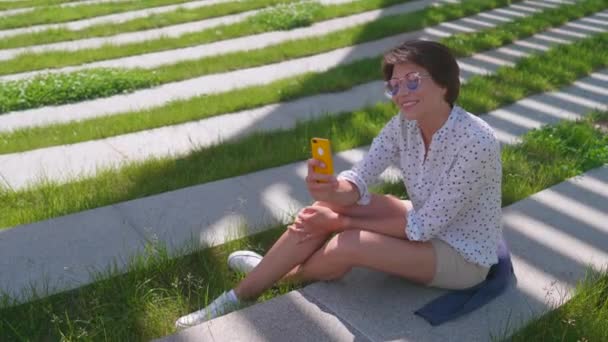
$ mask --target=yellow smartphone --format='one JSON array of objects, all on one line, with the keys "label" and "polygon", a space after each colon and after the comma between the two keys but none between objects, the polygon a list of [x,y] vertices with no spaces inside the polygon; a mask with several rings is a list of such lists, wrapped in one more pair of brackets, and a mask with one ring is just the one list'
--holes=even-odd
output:
[{"label": "yellow smartphone", "polygon": [[321,161],[325,164],[325,168],[318,167],[314,167],[313,170],[318,173],[329,175],[333,175],[334,171],[333,167],[333,163],[330,140],[316,137],[311,139],[311,144],[312,158]]}]

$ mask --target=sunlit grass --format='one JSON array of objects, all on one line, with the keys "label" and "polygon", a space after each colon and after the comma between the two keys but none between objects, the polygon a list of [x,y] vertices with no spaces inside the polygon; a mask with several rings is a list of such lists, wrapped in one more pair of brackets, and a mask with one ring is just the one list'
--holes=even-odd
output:
[{"label": "sunlit grass", "polygon": [[[292,129],[254,134],[235,141],[228,141],[218,145],[201,148],[184,157],[154,159],[133,163],[116,170],[100,171],[96,176],[73,181],[63,185],[42,183],[25,190],[14,191],[7,189],[0,191],[0,227],[7,227],[27,223],[193,185],[225,178],[306,159],[308,154],[304,143],[313,135],[331,137],[336,152],[370,144],[373,137],[396,111],[395,107],[387,102],[353,112],[337,114],[314,120],[302,122]],[[594,53],[595,49],[608,48],[608,33],[567,46],[557,47],[542,55],[525,58],[514,67],[503,67],[496,75],[475,77],[462,87],[460,105],[472,112],[480,114],[510,103],[518,99],[500,93],[505,86],[526,89],[518,92],[522,97],[568,84],[579,77],[608,64],[608,56]],[[257,97],[238,97],[233,93],[233,99],[245,98],[251,101]],[[273,154],[262,153],[270,147],[274,150]],[[0,144],[7,144],[13,140],[4,138]],[[377,69],[377,63],[369,65]],[[539,78],[547,82],[538,82]],[[493,99],[488,102],[481,99]],[[199,108],[206,108],[201,104]]]},{"label": "sunlit grass", "polygon": [[[77,30],[72,30],[63,27],[50,29],[29,33],[24,33],[5,38],[0,43],[0,49],[5,49],[22,47],[97,37],[111,36],[124,33],[156,29],[168,26],[234,14],[280,4],[285,4],[297,2],[297,0],[251,0],[247,1],[234,1],[221,4],[205,6],[189,9],[180,8],[169,12],[151,14],[145,17],[132,19],[109,25],[105,24],[96,24]],[[215,36],[209,34],[209,39],[225,39],[222,32]],[[203,30],[208,33],[224,29],[226,25],[210,30]]]},{"label": "sunlit grass", "polygon": [[[185,100],[176,101],[155,108],[68,123],[60,123],[0,133],[0,153],[9,153],[56,145],[80,142],[192,121],[226,113],[234,112],[273,103],[282,102],[317,94],[347,90],[353,86],[375,80],[379,78],[378,67],[381,58],[369,58],[344,65],[337,66],[321,73],[309,73],[280,80],[261,86],[252,86],[223,93],[195,97]],[[473,78],[464,86],[460,102],[467,105],[467,109],[475,113],[483,113],[502,104],[506,104],[533,93],[550,90],[569,83],[595,69],[608,65],[608,54],[597,52],[596,48],[608,46],[608,34],[604,33],[576,42],[569,46],[561,46],[555,47],[540,57],[528,57],[519,62],[516,67],[502,67],[495,76]],[[155,74],[161,83],[164,75]]]},{"label": "sunlit grass", "polygon": [[532,321],[523,328],[504,340],[509,341],[567,341],[580,342],[603,341],[608,340],[608,296],[608,274],[605,269],[604,272],[589,272],[588,276],[582,282],[578,284],[572,298],[563,305]]},{"label": "sunlit grass", "polygon": [[[314,54],[381,38],[409,31],[474,14],[521,0],[466,0],[459,4],[450,4],[437,7],[431,7],[421,10],[404,14],[384,17],[372,22],[333,32],[323,36],[291,41],[291,50],[284,43],[268,48],[255,50],[266,60],[265,64],[269,63],[270,56],[280,54],[284,49],[281,60],[286,59],[286,52],[296,53],[300,56]],[[100,48],[85,49],[76,51],[53,51],[37,53],[24,53],[10,60],[0,61],[0,75],[45,69],[50,69],[142,54],[149,52],[161,51],[196,45],[215,40],[218,30],[221,35],[236,36],[250,34],[251,24],[236,24],[224,26],[220,31],[217,27],[197,33],[192,33],[176,38],[163,38],[136,43],[120,45],[107,45]],[[363,6],[338,5],[328,6],[328,12],[322,16],[325,18],[341,16],[370,8],[382,8],[383,1],[379,1]],[[264,25],[257,22],[253,30],[264,31]],[[227,69],[226,60],[233,57],[229,54],[224,56],[223,69]],[[241,58],[247,55],[240,51]],[[241,69],[243,65],[231,68]],[[198,60],[204,65],[206,61]],[[226,33],[221,31],[233,31]]]},{"label": "sunlit grass", "polygon": [[[173,323],[179,316],[201,308],[224,291],[233,287],[242,277],[228,272],[225,259],[230,252],[240,249],[251,249],[264,254],[283,231],[284,227],[273,227],[259,234],[211,248],[196,251],[194,245],[176,253],[186,253],[183,257],[171,258],[159,244],[153,244],[135,260],[128,273],[116,276],[116,271],[99,274],[96,282],[84,287],[11,307],[12,300],[5,298],[0,310],[0,329],[9,339],[34,340],[79,339],[77,338],[138,341],[164,336],[174,332]],[[502,152],[503,166],[503,207],[566,179],[608,162],[608,136],[595,128],[595,122],[608,119],[608,112],[591,115],[579,122],[565,122],[525,134],[521,144],[505,147]],[[568,332],[569,336],[606,336],[603,323],[608,314],[606,302],[606,280],[602,281],[593,283],[589,290],[582,291],[584,299],[559,310],[566,310],[548,326],[533,326],[523,339],[540,336],[560,336],[566,327],[561,322],[561,317],[570,317],[580,323],[579,328],[595,324],[595,335],[585,328],[579,329],[578,335]],[[279,285],[265,292],[260,301],[284,294],[302,285]],[[406,197],[401,183],[376,187],[374,191]],[[553,148],[543,148],[547,143]],[[565,173],[563,165],[569,165]]]},{"label": "sunlit grass", "polygon": [[14,0],[12,1],[8,1],[0,2],[0,11],[16,9],[21,8],[26,8],[40,6],[49,6],[78,1],[81,0]]},{"label": "sunlit grass", "polygon": [[55,6],[35,8],[33,11],[7,16],[0,18],[0,30],[10,29],[35,25],[39,25],[55,23],[60,23],[77,20],[141,9],[183,3],[192,0],[154,0],[138,1],[131,0],[127,1],[105,2],[100,3],[90,4],[85,3],[73,6],[65,7]]}]

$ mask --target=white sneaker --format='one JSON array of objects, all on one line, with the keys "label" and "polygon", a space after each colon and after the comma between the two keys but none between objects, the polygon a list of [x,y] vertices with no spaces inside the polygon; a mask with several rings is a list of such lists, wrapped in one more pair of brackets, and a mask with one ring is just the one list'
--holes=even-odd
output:
[{"label": "white sneaker", "polygon": [[206,321],[223,315],[238,309],[240,306],[240,302],[232,289],[231,291],[225,292],[217,298],[210,304],[206,307],[190,314],[180,317],[175,323],[176,328],[181,329],[200,324]]},{"label": "white sneaker", "polygon": [[228,257],[228,265],[231,270],[242,273],[247,274],[257,266],[261,261],[263,257],[255,252],[249,251],[237,251],[232,253]]}]

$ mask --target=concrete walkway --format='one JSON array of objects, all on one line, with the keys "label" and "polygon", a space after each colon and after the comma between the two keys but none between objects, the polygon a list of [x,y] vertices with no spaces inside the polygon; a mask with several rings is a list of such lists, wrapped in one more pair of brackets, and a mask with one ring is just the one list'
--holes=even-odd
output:
[{"label": "concrete walkway", "polygon": [[[323,34],[372,21],[380,17],[413,11],[442,2],[435,0],[419,0],[399,5],[392,6],[387,8],[320,22],[311,27],[297,30],[281,31],[261,35],[247,36],[239,39],[222,40],[223,44],[212,44],[200,45],[193,49],[169,50],[164,53],[154,53],[157,58],[163,59],[164,54],[175,54],[180,51],[194,53],[190,58],[226,53],[231,51],[256,49],[283,41]],[[92,38],[12,49],[0,50],[0,61],[15,58],[18,54],[26,52],[35,53],[60,50],[73,51],[84,49],[99,48],[106,44],[119,45],[134,43],[163,38],[175,38],[188,33],[195,32],[221,25],[236,23],[259,12],[261,10],[254,10],[236,14],[182,24],[169,26],[151,30],[124,33],[108,37]],[[52,72],[64,72],[91,68],[96,66],[100,63],[109,63],[104,61],[95,63],[83,64],[82,66],[61,68]],[[355,0],[317,0],[320,4],[329,5],[348,3]],[[41,71],[19,74],[7,79],[22,79],[41,72]]]},{"label": "concrete walkway", "polygon": [[190,9],[233,1],[235,0],[196,0],[198,1],[185,2],[180,4],[155,7],[151,8],[114,14],[101,16],[64,23],[36,25],[20,28],[4,30],[0,30],[0,38],[4,38],[14,36],[20,34],[38,32],[53,29],[64,28],[70,30],[79,30],[91,26],[99,24],[107,24],[118,23],[138,18],[146,17],[155,14],[170,12],[180,8]]},{"label": "concrete walkway", "polygon": [[[492,19],[482,19],[481,14],[421,30],[389,37],[379,40],[340,49],[312,56],[230,72],[209,75],[177,82],[165,84],[155,88],[140,90],[133,93],[86,101],[80,103],[38,108],[0,115],[0,131],[8,131],[23,127],[29,127],[123,113],[162,106],[172,101],[208,94],[217,93],[253,85],[265,84],[283,78],[307,72],[320,72],[339,65],[346,64],[365,58],[378,56],[382,52],[407,39],[417,38],[437,40],[443,36],[450,35],[460,30],[476,25],[478,30],[480,25],[472,22],[481,21],[493,26],[497,22]],[[574,39],[580,39],[581,35],[593,35],[598,30],[607,30],[608,26],[598,29],[582,23],[575,25],[591,27],[587,29],[576,27],[563,26],[562,31],[572,31],[572,34],[547,31],[546,34],[556,36],[567,40],[574,35]],[[542,41],[525,45],[521,49],[535,52],[547,50],[550,43]],[[507,61],[514,58],[504,49],[499,52]],[[463,65],[463,72],[479,70],[467,65]],[[597,16],[608,15],[607,12],[600,12]],[[522,56],[520,51],[515,57]],[[489,63],[484,61],[484,65]]]},{"label": "concrete walkway", "polygon": [[[303,161],[279,167],[112,205],[0,231],[0,288],[17,296],[22,289],[32,287],[43,293],[52,293],[85,285],[93,280],[91,270],[104,270],[115,264],[118,271],[124,271],[126,261],[143,251],[145,244],[161,241],[173,256],[187,245],[218,245],[235,238],[240,234],[252,234],[275,224],[288,222],[291,216],[311,201],[304,185],[306,170]],[[580,81],[572,87],[528,98],[483,116],[502,135],[503,143],[512,143],[514,137],[528,131],[532,126],[524,123],[551,123],[565,119],[575,119],[589,112],[593,103],[584,97],[594,90],[605,99],[608,82],[608,69]],[[365,154],[367,146],[335,154],[335,170],[348,169]],[[395,179],[395,172],[384,173],[383,179]]]},{"label": "concrete walkway", "polygon": [[366,341],[487,341],[508,336],[530,320],[569,299],[577,281],[584,277],[586,267],[591,266],[596,270],[603,270],[608,264],[608,167],[604,166],[552,187],[503,209],[504,234],[511,250],[514,268],[517,279],[500,297],[470,314],[434,328],[412,312],[445,292],[441,290],[413,285],[402,279],[369,270],[356,269],[339,281],[315,283],[304,288],[213,320],[160,340],[165,341]]},{"label": "concrete walkway", "polygon": [[259,12],[259,10],[253,10],[231,15],[174,25],[161,28],[142,31],[130,32],[107,37],[98,37],[40,45],[0,50],[0,61],[12,59],[23,53],[39,53],[62,50],[67,51],[74,51],[84,49],[98,48],[104,45],[112,44],[117,45],[140,42],[164,37],[173,38],[187,33],[200,31],[221,25],[226,25],[235,23],[240,21]]},{"label": "concrete walkway", "polygon": [[[184,155],[195,149],[242,137],[255,132],[294,127],[297,122],[333,113],[355,110],[369,104],[386,101],[381,92],[382,86],[381,82],[373,82],[368,84],[361,85],[344,92],[310,97],[287,103],[275,104],[241,112],[218,116],[203,120],[92,141],[63,146],[50,147],[26,152],[0,155],[0,173],[4,181],[15,189],[24,187],[43,178],[56,181],[67,181],[81,175],[93,175],[101,168],[115,167],[125,162],[140,161],[152,157]],[[489,74],[494,72],[500,65],[510,65],[522,56],[539,50],[545,50],[558,43],[568,43],[581,38],[582,33],[570,30],[578,37],[544,32],[532,37],[498,49],[478,54],[459,60],[464,81],[477,73]],[[581,95],[577,86],[567,89],[568,93],[576,94],[576,98],[593,108],[605,108],[604,104],[608,102],[607,93],[600,91],[585,91]],[[509,116],[509,120],[517,122],[517,126],[529,128],[536,127],[547,122],[546,118],[536,121],[529,119],[520,119]],[[586,18],[554,30],[564,31],[572,25],[579,25],[590,18]],[[599,71],[595,77],[603,77],[607,75],[605,71]],[[591,77],[581,81],[594,83],[595,78]],[[555,113],[560,113],[564,109],[557,109]],[[510,133],[499,133],[506,136]]]}]

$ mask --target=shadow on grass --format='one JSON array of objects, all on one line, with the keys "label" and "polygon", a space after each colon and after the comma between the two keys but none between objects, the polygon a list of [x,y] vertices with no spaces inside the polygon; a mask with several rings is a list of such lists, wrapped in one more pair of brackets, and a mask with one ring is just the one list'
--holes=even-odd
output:
[{"label": "shadow on grass", "polygon": [[[101,333],[112,333],[116,331],[107,331],[102,328],[113,325],[108,322],[96,322],[95,319],[110,317],[109,321],[118,322],[121,328],[124,321],[127,327],[136,329],[136,331],[125,331],[125,336],[140,339],[163,335],[171,330],[171,322],[164,321],[157,326],[151,328],[148,323],[155,320],[155,309],[151,309],[133,299],[141,297],[150,299],[146,302],[155,302],[170,306],[171,301],[182,302],[183,306],[173,308],[171,313],[177,317],[180,310],[191,311],[200,308],[201,303],[214,298],[219,294],[220,289],[227,289],[230,285],[223,282],[213,283],[213,274],[220,276],[225,270],[223,256],[201,252],[195,255],[179,258],[174,261],[167,260],[165,256],[160,257],[165,260],[158,265],[151,266],[153,270],[143,271],[139,275],[137,270],[122,276],[117,276],[107,282],[101,281],[90,286],[107,286],[98,297],[110,299],[121,295],[112,293],[122,282],[135,281],[138,285],[128,285],[121,291],[125,297],[120,297],[126,306],[111,307],[105,306],[104,302],[85,301],[84,303],[78,301],[78,293],[87,287],[69,292],[69,297],[62,300],[69,305],[60,304],[61,300],[56,299],[58,307],[51,306],[56,302],[44,302],[61,296],[53,296],[38,302],[42,307],[50,305],[53,310],[48,312],[65,312],[68,307],[76,307],[99,308],[111,311],[105,316],[86,316],[78,321],[65,319],[56,314],[50,317],[36,316],[41,318],[37,323],[48,320],[57,325],[51,325],[37,329],[44,338],[49,330],[59,334],[53,327],[59,326],[62,331],[68,331],[75,336],[80,333],[79,327],[86,333],[86,326],[92,322],[101,323]],[[155,179],[175,179],[175,183],[169,183],[166,190],[178,188],[180,182],[191,177],[197,177],[197,173],[210,172],[216,172],[226,178],[226,170],[221,168],[208,170],[204,168],[198,169],[190,167],[190,157],[176,160],[174,164],[157,170],[151,168],[145,173],[133,172],[131,185],[128,189],[122,189],[132,197],[134,191],[138,194],[132,198],[144,196],[159,192],[148,190]],[[281,148],[294,149],[305,159],[308,154],[307,149],[308,139],[312,136],[323,136],[332,138],[346,127],[325,127],[319,126],[318,130],[309,129],[301,136],[295,137],[291,143],[284,144],[287,140],[281,142]],[[277,154],[277,140],[270,139],[257,147],[259,150],[236,151],[232,157],[236,163],[252,164],[270,154]],[[34,313],[35,307],[26,304],[4,309],[7,310],[22,310],[12,314],[27,318],[40,313]],[[295,172],[281,175],[287,184],[295,184],[302,181],[302,175]],[[208,285],[200,285],[213,290],[202,296],[202,287],[198,288],[196,293],[192,294],[191,289],[206,279]],[[258,194],[257,202],[262,203],[271,209],[281,204],[269,201]],[[222,146],[200,153],[222,153]],[[212,193],[206,194],[209,201],[213,201],[220,194]],[[407,332],[399,332],[393,331],[394,337],[407,337]],[[8,326],[6,319],[1,321],[9,328],[5,331],[13,331],[15,323]],[[349,164],[350,160],[338,159],[337,164]],[[180,260],[187,266],[178,266],[174,263]],[[518,241],[526,238],[514,236],[514,240]],[[370,129],[359,123],[358,127],[362,129]],[[196,272],[201,268],[205,269],[205,274]],[[166,271],[166,275],[158,276],[154,275]],[[175,175],[180,175],[181,179],[170,177]],[[577,262],[566,264],[574,267]],[[117,333],[124,333],[119,327]],[[521,293],[524,298],[529,294]],[[277,161],[277,165],[281,165],[282,161]],[[273,120],[272,115],[266,120]],[[399,192],[398,188],[390,191]],[[274,241],[275,236],[267,241]],[[169,297],[163,294],[169,292]],[[197,227],[202,230],[206,227]],[[255,326],[255,321],[250,323]]]}]

